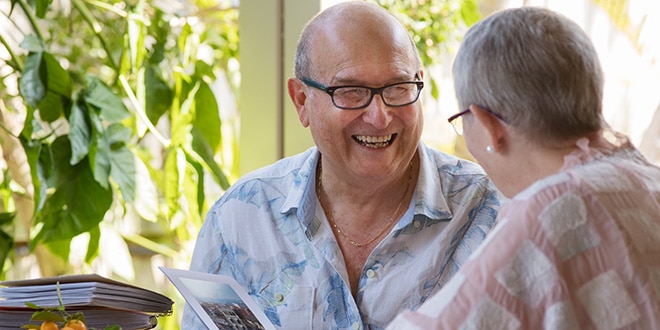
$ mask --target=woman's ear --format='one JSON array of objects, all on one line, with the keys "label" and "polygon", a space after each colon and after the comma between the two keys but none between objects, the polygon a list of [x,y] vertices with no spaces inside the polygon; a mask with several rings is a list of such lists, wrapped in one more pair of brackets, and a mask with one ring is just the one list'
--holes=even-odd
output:
[{"label": "woman's ear", "polygon": [[289,78],[287,81],[288,92],[291,100],[296,109],[300,121],[304,128],[309,126],[309,119],[308,114],[305,103],[307,98],[305,85],[299,79],[295,78]]},{"label": "woman's ear", "polygon": [[500,151],[504,148],[506,141],[506,136],[507,138],[505,123],[491,112],[477,105],[470,105],[469,109],[474,116],[486,130],[489,140],[490,138],[489,152],[496,152]]}]

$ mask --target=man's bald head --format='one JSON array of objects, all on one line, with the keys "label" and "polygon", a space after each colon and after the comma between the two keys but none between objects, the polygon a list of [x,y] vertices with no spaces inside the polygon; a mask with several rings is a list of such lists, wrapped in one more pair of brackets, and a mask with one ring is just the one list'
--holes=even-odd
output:
[{"label": "man's bald head", "polygon": [[[400,21],[390,13],[378,5],[361,1],[349,1],[332,6],[316,15],[304,28],[299,41],[296,54],[295,71],[296,77],[308,77],[319,73],[313,71],[325,69],[315,62],[325,57],[337,62],[344,62],[349,57],[358,56],[369,53],[369,49],[379,52],[381,47],[397,47],[398,51],[413,57],[418,67],[421,65],[416,47],[406,29]],[[339,49],[346,50],[334,52]]]}]

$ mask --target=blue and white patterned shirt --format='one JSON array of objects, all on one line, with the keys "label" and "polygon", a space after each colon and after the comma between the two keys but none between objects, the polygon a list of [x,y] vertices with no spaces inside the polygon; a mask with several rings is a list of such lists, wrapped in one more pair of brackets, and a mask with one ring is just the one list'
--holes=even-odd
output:
[{"label": "blue and white patterned shirt", "polygon": [[[357,297],[352,296],[347,272],[339,246],[320,206],[315,191],[315,170],[320,154],[316,147],[245,175],[229,188],[210,210],[198,236],[190,270],[228,275],[236,279],[257,302],[273,324],[280,329],[382,329],[402,310],[416,308],[442,287],[483,240],[495,221],[502,197],[480,167],[472,163],[431,149],[420,143],[418,147],[421,167],[414,196],[406,212],[393,229],[375,248],[366,262],[359,284]],[[191,309],[186,307],[182,322],[182,329],[201,329],[205,328]]]}]

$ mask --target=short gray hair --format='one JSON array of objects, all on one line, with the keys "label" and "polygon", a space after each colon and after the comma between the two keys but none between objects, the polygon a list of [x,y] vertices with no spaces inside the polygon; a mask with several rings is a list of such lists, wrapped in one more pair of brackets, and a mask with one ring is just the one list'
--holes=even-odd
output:
[{"label": "short gray hair", "polygon": [[534,143],[547,146],[557,146],[568,140],[598,132],[605,125],[602,115],[602,102],[604,79],[598,56],[588,36],[575,22],[553,11],[538,7],[521,7],[497,12],[474,25],[465,36],[453,66],[453,76],[457,99],[462,110],[472,104],[482,106],[502,115],[513,128],[527,137]]}]

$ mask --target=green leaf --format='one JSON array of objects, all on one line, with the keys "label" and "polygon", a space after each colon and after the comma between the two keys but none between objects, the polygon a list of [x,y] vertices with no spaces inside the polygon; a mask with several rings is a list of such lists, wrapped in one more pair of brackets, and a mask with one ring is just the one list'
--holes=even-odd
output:
[{"label": "green leaf", "polygon": [[92,170],[94,178],[103,188],[109,188],[109,180],[111,164],[110,159],[111,155],[109,151],[110,149],[110,142],[105,137],[104,130],[100,117],[93,111],[89,111],[90,119],[93,128],[91,142],[89,152],[89,160]]},{"label": "green leaf", "polygon": [[432,77],[431,77],[430,81],[431,85],[431,94],[434,99],[438,99],[439,97],[439,87],[437,81],[437,80]]},{"label": "green leaf", "polygon": [[43,308],[31,302],[26,302],[25,305],[30,308],[33,309],[39,309],[39,310],[43,309]]},{"label": "green leaf", "polygon": [[184,180],[183,192],[188,202],[188,218],[197,225],[201,225],[202,221],[202,212],[204,204],[204,174],[203,167],[196,161],[189,157],[187,158],[189,166],[187,168]]},{"label": "green leaf", "polygon": [[53,240],[52,236],[50,236],[49,241],[43,242],[48,249],[54,255],[58,257],[63,261],[68,261],[71,248],[71,243],[72,237],[67,239],[61,239]]},{"label": "green leaf", "polygon": [[209,146],[206,140],[202,137],[200,132],[196,129],[193,129],[191,133],[192,133],[192,147],[194,151],[198,154],[207,165],[211,175],[214,179],[223,189],[227,189],[230,185],[228,180],[226,176],[214,158],[214,153],[213,149]]},{"label": "green leaf", "polygon": [[110,160],[111,164],[110,173],[111,178],[117,183],[122,196],[126,202],[132,202],[135,198],[136,173],[137,174],[135,163],[135,157],[126,146],[122,146],[111,150],[111,155]]},{"label": "green leaf", "polygon": [[64,109],[70,101],[69,101],[72,88],[70,78],[68,74],[51,54],[45,52],[31,53],[27,58],[23,76],[20,82],[21,92],[30,106],[34,107],[39,109],[40,118],[47,122],[53,122],[61,117]]},{"label": "green leaf", "polygon": [[19,138],[21,142],[24,147],[25,147],[34,143],[29,142],[32,138],[32,134],[34,130],[34,124],[33,126],[34,116],[34,112],[31,106],[26,105],[26,110],[25,123],[23,128],[20,133]]},{"label": "green leaf", "polygon": [[45,182],[49,187],[54,188],[65,185],[73,179],[78,173],[74,171],[69,162],[71,154],[71,149],[68,136],[64,135],[57,138],[50,144],[44,144],[41,153],[39,161],[43,164],[44,170],[44,176],[47,181]]},{"label": "green leaf", "polygon": [[180,186],[180,181],[182,184],[182,172],[185,167],[185,156],[180,148],[172,148],[168,153],[165,162],[165,186],[164,190],[165,194],[165,198],[168,206],[168,211],[170,215],[174,214],[180,207],[179,199],[181,195]]},{"label": "green leaf", "polygon": [[71,79],[67,71],[63,69],[57,60],[49,53],[43,52],[43,61],[45,62],[47,74],[47,89],[63,97],[70,98],[72,92],[72,88]]},{"label": "green leaf", "polygon": [[197,82],[189,91],[178,112],[173,111],[171,115],[171,143],[175,146],[184,146],[187,144],[188,136],[194,117],[193,111],[194,107],[195,97],[203,82]]},{"label": "green leaf", "polygon": [[[35,210],[41,209],[45,201],[47,188],[46,179],[47,173],[51,167],[44,168],[42,160],[42,144],[31,141],[27,142],[22,134],[20,139],[26,154],[30,168],[32,181],[34,188]],[[43,161],[49,160],[47,158]]]},{"label": "green leaf", "polygon": [[23,72],[19,82],[19,86],[22,96],[31,107],[36,108],[38,103],[46,96],[46,87],[41,79],[42,61],[43,52],[35,52],[29,54],[26,59]]},{"label": "green leaf", "polygon": [[131,139],[132,135],[132,130],[129,128],[120,124],[115,123],[108,126],[105,131],[105,138],[108,142],[108,143],[112,148],[116,148],[121,145],[125,145]]},{"label": "green leaf", "polygon": [[24,49],[32,53],[40,53],[46,51],[46,46],[44,42],[34,34],[29,34],[31,35],[26,36],[19,46]]},{"label": "green leaf", "polygon": [[31,321],[47,321],[62,322],[66,321],[64,319],[59,313],[50,311],[37,311],[32,314]]},{"label": "green leaf", "polygon": [[8,234],[4,231],[0,230],[0,271],[4,270],[4,264],[8,259],[13,248],[14,241],[13,237]]},{"label": "green leaf", "polygon": [[195,95],[195,104],[194,102],[195,116],[193,125],[200,133],[214,153],[217,152],[221,141],[221,123],[219,113],[219,107],[214,94],[208,85],[208,84],[202,81],[199,89]]},{"label": "green leaf", "polygon": [[129,16],[128,23],[128,29],[127,31],[130,45],[131,57],[131,63],[132,67],[141,67],[143,63],[145,57],[146,51],[144,44],[145,34],[145,30],[144,23]]},{"label": "green leaf", "polygon": [[130,73],[131,69],[129,54],[130,47],[128,47],[128,37],[124,35],[123,47],[121,48],[121,52],[119,58],[119,63],[117,71],[118,76],[122,75],[126,75]]},{"label": "green leaf", "polygon": [[198,79],[202,81],[204,80],[204,77],[208,77],[210,82],[211,81],[215,81],[216,80],[216,76],[214,71],[214,67],[210,65],[206,62],[202,60],[199,60],[195,61],[195,72],[194,76]]},{"label": "green leaf", "polygon": [[42,222],[43,226],[31,243],[31,247],[41,240],[45,242],[70,239],[97,226],[103,219],[112,202],[112,192],[95,181],[88,162],[83,161],[72,167],[67,160],[71,157],[70,143],[65,135],[57,138],[45,152],[49,154],[53,164],[57,164],[51,176],[47,178],[47,185],[55,191],[46,197],[43,208],[35,215],[37,224]]},{"label": "green leaf", "polygon": [[146,103],[145,110],[147,116],[152,123],[156,124],[162,115],[171,107],[172,101],[172,92],[167,84],[158,76],[157,68],[151,65],[147,67],[145,74],[145,85],[146,89],[145,102]]},{"label": "green leaf", "polygon": [[36,16],[39,18],[44,18],[48,10],[48,8],[52,2],[52,0],[36,0]]},{"label": "green leaf", "polygon": [[132,135],[131,129],[119,124],[112,124],[102,132],[95,133],[95,142],[92,146],[91,158],[94,170],[94,177],[97,182],[106,188],[108,184],[108,177],[111,177],[118,185],[121,193],[125,201],[130,202],[134,200],[135,194],[136,175],[135,158],[131,151],[128,148],[126,144]]},{"label": "green leaf", "polygon": [[97,255],[99,250],[100,238],[101,233],[99,227],[94,227],[89,231],[90,237],[86,255],[84,261],[90,264]]},{"label": "green leaf", "polygon": [[87,76],[85,95],[85,101],[99,109],[101,118],[112,123],[118,122],[130,116],[130,113],[123,103],[120,97],[113,93],[109,87],[97,78],[92,76]]},{"label": "green leaf", "polygon": [[0,212],[0,226],[6,225],[12,223],[16,215],[16,212]]},{"label": "green leaf", "polygon": [[66,240],[97,227],[112,203],[112,192],[104,189],[94,181],[89,170],[81,171],[81,175],[69,184],[59,188],[47,200],[42,211],[37,214],[36,221],[44,224],[31,243],[31,247],[40,242],[49,242]]},{"label": "green leaf", "polygon": [[189,39],[188,39],[193,33],[192,27],[187,23],[185,23],[181,30],[178,40],[178,45],[179,51],[183,54],[188,54],[187,50],[190,46],[188,43]]},{"label": "green leaf", "polygon": [[73,166],[78,163],[88,155],[91,142],[91,138],[90,125],[87,120],[84,109],[86,109],[84,103],[80,102],[76,102],[71,109],[71,113],[69,117],[69,122],[70,128],[69,137],[71,144],[72,156],[69,162]]},{"label": "green leaf", "polygon": [[39,110],[39,117],[46,122],[51,123],[61,118],[64,112],[64,106],[62,102],[62,97],[56,94],[51,91],[47,91],[45,96],[39,103],[37,107]]},{"label": "green leaf", "polygon": [[474,0],[465,0],[461,1],[461,5],[460,12],[462,19],[469,28],[471,26],[481,19],[481,15],[479,13],[478,6]]}]

